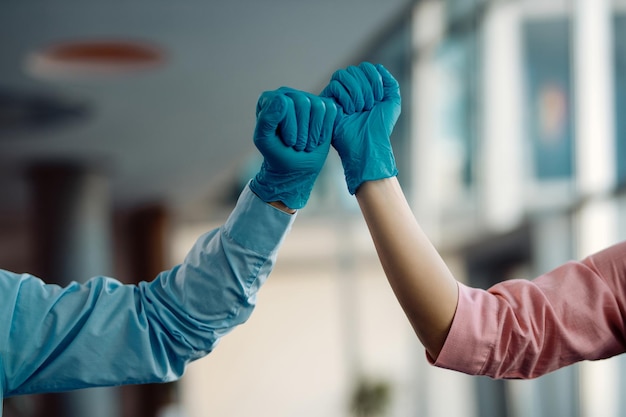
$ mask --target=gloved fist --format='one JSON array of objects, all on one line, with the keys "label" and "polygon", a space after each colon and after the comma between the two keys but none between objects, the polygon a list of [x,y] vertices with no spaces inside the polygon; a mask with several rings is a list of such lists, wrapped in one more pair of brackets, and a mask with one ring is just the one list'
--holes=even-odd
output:
[{"label": "gloved fist", "polygon": [[316,179],[324,164],[330,148],[332,134],[338,111],[337,106],[332,100],[281,86],[279,90],[264,92],[259,98],[256,111],[257,122],[254,134],[254,143],[264,158],[260,171],[250,183],[251,190],[266,202],[280,201],[289,208],[298,209],[304,207],[309,197]]},{"label": "gloved fist", "polygon": [[349,192],[353,195],[363,182],[396,176],[398,172],[390,141],[390,136],[401,111],[401,100],[398,82],[394,78],[381,64],[375,65],[366,62],[357,66],[351,66],[344,70],[339,70],[334,73],[328,86],[322,91],[321,96],[333,98],[340,107],[340,115],[333,135],[333,144],[341,158]]}]

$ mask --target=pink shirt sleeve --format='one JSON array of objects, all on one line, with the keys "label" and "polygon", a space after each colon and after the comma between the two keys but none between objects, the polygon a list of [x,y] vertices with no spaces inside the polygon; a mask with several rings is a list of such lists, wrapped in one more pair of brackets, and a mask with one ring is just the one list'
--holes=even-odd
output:
[{"label": "pink shirt sleeve", "polygon": [[626,242],[622,242],[588,257],[580,262],[569,262],[533,280],[512,280],[501,282],[487,290],[471,288],[459,283],[459,299],[454,319],[447,339],[434,365],[474,375],[485,375],[495,378],[534,378],[579,361],[608,358],[626,351],[624,314],[626,297]]}]

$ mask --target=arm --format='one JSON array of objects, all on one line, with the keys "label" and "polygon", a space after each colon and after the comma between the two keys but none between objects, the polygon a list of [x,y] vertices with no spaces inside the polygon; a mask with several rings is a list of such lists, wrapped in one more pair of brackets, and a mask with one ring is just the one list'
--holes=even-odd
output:
[{"label": "arm", "polygon": [[579,361],[603,359],[626,352],[626,331],[624,317],[626,310],[626,242],[622,242],[590,256],[579,262],[569,262],[532,280],[508,280],[497,284],[486,291],[459,285],[459,301],[455,317],[447,339],[435,365],[471,374],[486,375],[495,378],[534,378]]},{"label": "arm", "polygon": [[355,194],[368,226],[384,270],[394,292],[419,338],[431,356],[437,357],[446,337],[457,304],[457,287],[454,279],[439,255],[422,231],[413,215],[396,178],[397,171],[389,137],[400,114],[401,99],[398,83],[384,67],[363,62],[358,67],[352,66],[334,73],[321,95],[331,97],[337,102],[341,115],[334,130],[333,145],[340,155],[349,192]]},{"label": "arm", "polygon": [[137,286],[125,285],[107,277],[95,277],[85,285],[73,284],[65,288],[45,284],[36,277],[0,272],[3,302],[0,307],[5,318],[0,324],[0,347],[5,395],[60,391],[97,386],[170,381],[181,376],[187,363],[208,354],[223,336],[249,317],[256,303],[256,293],[271,272],[279,246],[295,218],[264,203],[246,187],[230,217],[223,226],[200,237],[182,264],[162,273],[151,282],[144,282]]},{"label": "arm", "polygon": [[317,176],[323,165],[330,146],[330,136],[337,109],[332,101],[290,90],[263,93],[259,101],[254,141],[265,159],[258,174],[243,191],[234,210],[224,225],[200,237],[182,264],[162,273],[151,282],[142,282],[138,286],[124,285],[110,278],[96,277],[83,285],[73,284],[65,288],[46,284],[32,276],[0,272],[0,313],[5,319],[0,322],[0,362],[2,391],[6,396],[39,392],[54,392],[96,386],[169,381],[181,376],[187,363],[208,354],[224,335],[248,319],[256,303],[256,294],[273,268],[277,251],[295,216],[288,214],[305,205]]},{"label": "arm", "polygon": [[397,117],[399,95],[397,83],[384,68],[377,66],[378,78],[370,63],[336,72],[323,94],[333,97],[344,111],[335,131],[334,145],[341,157],[349,190],[354,191],[369,228],[385,273],[412,326],[436,365],[472,374],[486,375],[497,378],[532,378],[578,361],[606,358],[625,351],[624,323],[626,288],[626,244],[617,245],[580,262],[571,262],[532,281],[519,280],[505,281],[487,291],[470,288],[456,282],[440,257],[416,222],[395,177],[389,136]]},{"label": "arm", "polygon": [[626,241],[577,262],[569,262],[533,280],[508,280],[495,285],[486,291],[458,284],[415,220],[395,178],[365,182],[357,191],[356,196],[371,234],[384,270],[394,292],[421,342],[429,354],[429,360],[437,366],[474,375],[485,375],[494,378],[535,378],[579,361],[604,359],[626,351],[626,328],[624,318],[626,310]]},{"label": "arm", "polygon": [[364,182],[357,190],[356,197],[370,232],[383,268],[391,286],[418,337],[430,355],[436,358],[442,348],[455,313],[458,295],[457,284],[447,267],[416,221],[404,196],[396,177],[392,177],[375,181]]}]

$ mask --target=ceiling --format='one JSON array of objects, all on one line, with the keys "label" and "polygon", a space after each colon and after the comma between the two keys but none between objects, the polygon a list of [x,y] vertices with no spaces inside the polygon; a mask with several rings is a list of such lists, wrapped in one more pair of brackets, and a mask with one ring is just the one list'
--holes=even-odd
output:
[{"label": "ceiling", "polygon": [[[318,93],[334,70],[359,61],[367,45],[407,10],[412,0],[243,0],[217,1],[182,0],[175,2],[159,0],[59,0],[52,2],[33,0],[8,0],[0,3],[0,205],[0,215],[21,211],[27,200],[24,169],[34,163],[59,160],[86,163],[103,168],[109,177],[114,204],[122,207],[157,201],[178,207],[207,200],[212,191],[233,182],[256,152],[251,137],[254,126],[256,101],[261,92],[285,85]],[[165,64],[155,69],[117,76],[45,78],[31,74],[26,68],[27,57],[47,46],[64,41],[101,39],[144,41],[163,49]]]}]

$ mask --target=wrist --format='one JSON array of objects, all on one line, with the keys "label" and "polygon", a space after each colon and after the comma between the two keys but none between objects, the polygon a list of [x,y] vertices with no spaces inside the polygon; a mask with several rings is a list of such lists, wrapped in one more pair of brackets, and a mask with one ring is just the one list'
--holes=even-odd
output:
[{"label": "wrist", "polygon": [[311,192],[318,173],[278,172],[271,172],[266,170],[262,170],[251,180],[250,187],[255,194],[265,202],[269,204],[273,203],[284,205],[276,208],[294,211],[305,207]]},{"label": "wrist", "polygon": [[373,181],[397,176],[398,172],[394,156],[390,148],[381,149],[376,146],[370,148],[366,151],[362,151],[358,154],[340,153],[341,160],[343,165],[347,188],[350,194],[354,195],[359,187],[366,181]]},{"label": "wrist", "polygon": [[362,195],[368,195],[376,193],[388,192],[392,189],[395,193],[398,186],[399,186],[398,181],[396,176],[391,176],[391,177],[373,180],[369,180],[362,182],[356,192],[356,196],[358,197]]},{"label": "wrist", "polygon": [[287,207],[283,202],[279,201],[272,201],[267,203],[268,204],[286,213],[291,214],[295,214],[297,210]]},{"label": "wrist", "polygon": [[294,214],[298,210],[290,208],[281,201],[266,201],[256,190],[255,182],[253,179],[250,183],[250,188],[253,193],[259,198],[264,201],[268,204],[286,213],[290,214]]}]

